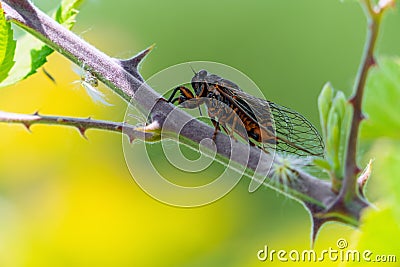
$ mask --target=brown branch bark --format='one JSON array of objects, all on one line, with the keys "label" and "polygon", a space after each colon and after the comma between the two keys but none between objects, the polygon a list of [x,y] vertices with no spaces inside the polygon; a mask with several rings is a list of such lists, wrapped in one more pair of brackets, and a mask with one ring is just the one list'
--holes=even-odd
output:
[{"label": "brown branch bark", "polygon": [[32,114],[24,114],[12,113],[0,111],[0,122],[22,124],[29,130],[32,125],[39,124],[67,126],[73,127],[77,129],[84,138],[85,136],[85,132],[89,129],[96,129],[109,131],[116,132],[124,134],[129,138],[131,142],[136,139],[147,140],[153,140],[154,134],[150,132],[144,132],[129,124],[122,122],[113,122],[101,120],[95,120],[91,118],[79,118],[60,116],[50,116],[42,115],[38,113]]},{"label": "brown branch bark", "polygon": [[345,174],[339,197],[344,204],[358,197],[357,178],[361,171],[357,164],[357,146],[359,130],[361,121],[365,118],[362,112],[362,104],[366,82],[369,71],[375,64],[374,53],[379,32],[382,15],[385,8],[383,7],[374,7],[370,0],[362,0],[361,3],[363,6],[367,19],[368,26],[367,29],[367,38],[363,54],[362,60],[355,83],[353,96],[349,100],[353,107],[353,112],[350,131],[345,166]]}]

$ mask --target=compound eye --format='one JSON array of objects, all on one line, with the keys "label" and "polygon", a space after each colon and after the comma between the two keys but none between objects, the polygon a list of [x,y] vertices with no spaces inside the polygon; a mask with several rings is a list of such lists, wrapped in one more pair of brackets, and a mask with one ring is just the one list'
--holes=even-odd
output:
[{"label": "compound eye", "polygon": [[208,74],[206,70],[200,70],[198,74],[199,77],[201,78],[205,78],[207,75]]}]

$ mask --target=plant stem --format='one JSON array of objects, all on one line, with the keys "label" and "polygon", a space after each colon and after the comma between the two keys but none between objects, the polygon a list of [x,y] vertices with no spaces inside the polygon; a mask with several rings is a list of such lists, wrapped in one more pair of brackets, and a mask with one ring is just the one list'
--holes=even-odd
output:
[{"label": "plant stem", "polygon": [[123,122],[113,122],[101,120],[96,120],[89,118],[78,118],[59,116],[48,116],[42,115],[38,113],[32,114],[24,114],[12,113],[0,111],[0,122],[23,124],[28,130],[34,124],[58,125],[63,126],[68,126],[75,127],[80,133],[84,138],[86,130],[91,129],[96,129],[116,132],[125,134],[129,138],[131,142],[136,139],[152,140],[154,134],[150,132],[144,132],[137,129],[137,127],[131,125]]},{"label": "plant stem", "polygon": [[345,203],[357,198],[357,191],[356,187],[357,183],[357,176],[361,170],[357,164],[357,143],[360,124],[364,117],[362,110],[362,104],[365,86],[369,70],[375,65],[374,52],[379,31],[383,8],[379,9],[374,8],[370,0],[360,0],[367,18],[368,27],[367,32],[367,38],[362,59],[355,83],[353,96],[349,100],[353,107],[353,111],[349,138],[345,166],[345,174],[339,197]]}]

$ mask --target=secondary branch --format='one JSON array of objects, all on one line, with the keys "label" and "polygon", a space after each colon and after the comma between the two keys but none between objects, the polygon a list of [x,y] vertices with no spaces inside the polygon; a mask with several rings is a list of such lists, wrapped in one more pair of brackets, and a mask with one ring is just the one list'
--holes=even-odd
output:
[{"label": "secondary branch", "polygon": [[361,121],[365,118],[362,112],[362,104],[366,82],[369,70],[375,65],[374,52],[380,27],[381,20],[383,12],[391,3],[391,1],[381,1],[377,6],[373,6],[370,0],[362,0],[361,3],[363,6],[367,19],[368,26],[367,31],[367,38],[362,59],[354,87],[354,94],[349,100],[353,107],[353,112],[350,131],[345,166],[345,175],[339,197],[345,203],[357,198],[357,176],[361,170],[358,166],[356,157],[357,153],[357,147],[358,135]]},{"label": "secondary branch", "polygon": [[42,115],[38,113],[30,114],[24,114],[12,113],[0,111],[0,122],[22,124],[29,130],[32,125],[37,124],[55,125],[64,126],[68,126],[76,128],[85,139],[85,132],[89,129],[96,129],[109,131],[121,133],[125,134],[130,140],[131,142],[136,139],[149,140],[153,139],[153,133],[149,132],[144,132],[140,130],[136,127],[132,125],[122,122],[113,122],[101,120],[95,120],[91,118],[79,118],[60,116],[50,116]]}]

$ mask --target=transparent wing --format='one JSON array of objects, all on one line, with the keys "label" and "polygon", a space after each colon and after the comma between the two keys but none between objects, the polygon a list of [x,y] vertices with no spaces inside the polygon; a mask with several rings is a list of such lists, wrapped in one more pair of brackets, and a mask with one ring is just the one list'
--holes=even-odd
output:
[{"label": "transparent wing", "polygon": [[[277,149],[281,151],[285,151],[289,153],[305,156],[309,155],[323,157],[324,153],[324,144],[322,139],[316,128],[303,116],[299,113],[286,107],[270,102],[269,105],[275,124],[275,129],[277,136],[283,138],[278,138]],[[295,144],[303,149],[301,150],[291,144]],[[290,141],[286,143],[284,140]]]},{"label": "transparent wing", "polygon": [[286,107],[276,104],[272,102],[255,97],[244,92],[237,87],[226,88],[222,87],[218,87],[219,90],[223,91],[224,95],[230,98],[230,100],[244,112],[260,126],[270,132],[269,124],[270,126],[272,120],[276,137],[276,148],[278,151],[285,152],[302,156],[316,156],[323,157],[324,153],[324,146],[322,138],[314,126],[303,116],[299,113]]}]

